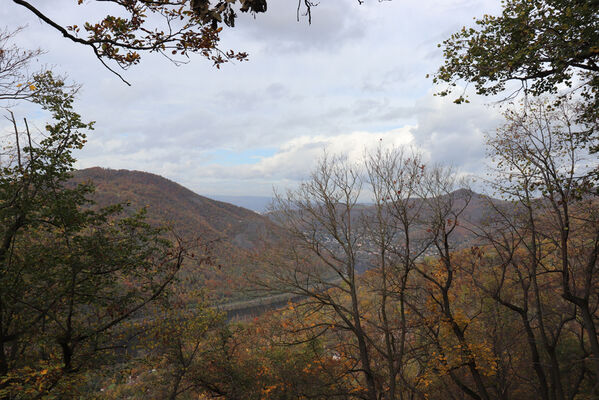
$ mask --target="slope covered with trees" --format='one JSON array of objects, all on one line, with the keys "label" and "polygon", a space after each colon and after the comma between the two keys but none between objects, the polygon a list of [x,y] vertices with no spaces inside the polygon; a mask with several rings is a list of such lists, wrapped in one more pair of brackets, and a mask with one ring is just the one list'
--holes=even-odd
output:
[{"label": "slope covered with trees", "polygon": [[[138,172],[92,169],[76,173],[72,181],[74,151],[82,147],[92,126],[73,110],[75,90],[49,71],[29,75],[24,67],[38,53],[0,48],[0,74],[0,99],[27,99],[49,119],[42,132],[32,134],[27,121],[7,112],[12,131],[4,139],[0,171],[0,399],[332,399],[443,399],[506,400],[510,399],[577,400],[599,398],[599,201],[597,197],[597,1],[505,0],[501,17],[483,17],[476,28],[462,31],[444,42],[446,62],[435,78],[451,85],[462,79],[473,83],[480,94],[498,94],[511,79],[522,83],[527,99],[506,109],[503,126],[487,136],[487,150],[493,165],[489,187],[504,199],[501,203],[464,189],[458,173],[447,166],[427,165],[421,153],[403,148],[379,148],[352,165],[342,154],[324,157],[303,184],[277,197],[275,217],[281,228],[260,216],[234,206],[208,200],[158,176]],[[97,56],[131,65],[138,61],[136,51],[163,51],[171,45],[212,53],[215,42],[197,43],[202,34],[217,34],[219,17],[234,21],[230,3],[194,2],[116,1],[108,1],[131,13],[131,19],[107,18],[97,25],[86,25],[87,39],[77,38],[77,26],[67,30],[67,37],[95,49]],[[237,282],[223,279],[229,294],[209,284],[216,278],[213,258],[239,261],[237,271],[267,292],[291,295],[302,299],[280,310],[240,323],[229,323],[210,300],[233,294]],[[180,16],[194,23],[163,42],[162,34],[143,28],[145,12],[165,12],[167,23]],[[249,11],[265,2],[240,2]],[[369,194],[371,206],[358,204],[365,194]],[[0,46],[4,46],[11,33],[0,35]],[[171,13],[165,11],[174,5],[184,7]],[[264,229],[264,241],[254,234]],[[116,48],[131,49],[120,56]]]},{"label": "slope covered with trees", "polygon": [[85,375],[110,361],[130,338],[139,333],[139,327],[127,323],[139,317],[165,297],[167,287],[173,282],[185,259],[191,257],[179,241],[170,241],[161,227],[153,227],[145,221],[143,212],[125,214],[119,204],[98,208],[89,208],[94,203],[88,198],[93,189],[90,185],[65,186],[75,163],[71,152],[82,147],[87,133],[93,128],[93,123],[87,123],[73,110],[74,92],[50,72],[36,75],[30,86],[34,91],[31,101],[52,116],[41,135],[31,133],[26,119],[19,125],[13,113],[9,113],[14,130],[1,166],[0,189],[0,336],[0,399],[29,399],[50,396],[73,397],[85,380]]},{"label": "slope covered with trees", "polygon": [[[134,382],[112,385],[109,395],[116,397],[143,392],[167,393],[186,388],[173,398],[209,398],[213,396],[235,399],[337,398],[344,399],[435,399],[458,398],[487,399],[592,399],[598,395],[595,349],[598,304],[599,204],[587,180],[592,169],[583,174],[578,161],[587,150],[571,146],[576,135],[563,122],[568,109],[550,110],[541,105],[521,113],[509,113],[504,128],[489,137],[489,146],[497,157],[495,188],[507,197],[503,203],[480,198],[492,212],[483,222],[470,221],[468,229],[476,238],[476,245],[462,249],[458,228],[466,221],[464,212],[474,197],[471,191],[455,190],[461,183],[449,168],[425,166],[417,154],[399,150],[370,153],[361,168],[337,158],[326,158],[300,188],[279,197],[277,218],[290,233],[286,248],[267,248],[258,260],[267,278],[259,282],[268,290],[300,296],[304,299],[279,311],[242,324],[216,324],[178,344],[169,343],[147,357],[156,365],[167,357],[171,362],[149,375],[147,363],[137,364]],[[365,208],[357,203],[361,190],[372,190],[375,205]],[[358,262],[367,256],[372,268],[359,275]],[[177,376],[176,387],[170,377]]]},{"label": "slope covered with trees", "polygon": [[181,275],[190,278],[188,285],[209,288],[209,296],[221,302],[241,301],[252,295],[247,292],[248,284],[244,277],[250,274],[260,274],[249,261],[251,255],[260,248],[267,246],[276,246],[285,235],[285,231],[265,217],[246,209],[201,196],[182,186],[165,178],[147,172],[105,169],[96,167],[75,171],[71,183],[92,183],[95,188],[92,198],[99,207],[117,203],[125,203],[125,211],[132,213],[143,208],[148,222],[156,226],[165,226],[171,229],[172,234],[187,242],[201,239],[203,250],[210,254],[212,265],[199,268],[194,264],[184,265]]},{"label": "slope covered with trees", "polygon": [[92,182],[95,187],[94,199],[100,206],[116,203],[129,203],[132,210],[146,207],[149,220],[170,226],[181,235],[189,238],[201,236],[212,240],[221,239],[240,249],[250,249],[282,235],[280,229],[266,218],[249,210],[227,203],[213,200],[199,195],[184,187],[163,177],[146,172],[122,170],[113,170],[96,167],[75,171],[72,182]]}]

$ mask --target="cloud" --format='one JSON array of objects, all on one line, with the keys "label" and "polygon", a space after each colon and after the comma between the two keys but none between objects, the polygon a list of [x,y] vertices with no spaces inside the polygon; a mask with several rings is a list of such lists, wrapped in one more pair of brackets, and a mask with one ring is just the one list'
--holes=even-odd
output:
[{"label": "cloud", "polygon": [[363,157],[365,151],[371,151],[380,144],[387,147],[406,145],[412,142],[413,138],[410,132],[411,127],[406,127],[385,132],[355,132],[333,136],[304,136],[292,139],[282,145],[277,153],[270,157],[265,157],[253,165],[239,166],[230,172],[235,176],[246,178],[269,177],[276,179],[283,178],[297,180],[306,179],[316,164],[317,160],[323,156],[323,152],[334,154],[342,154],[351,162],[359,162]]},{"label": "cloud", "polygon": [[[129,88],[100,65],[89,49],[71,43],[11,1],[0,10],[0,19],[30,26],[18,39],[23,47],[43,47],[48,51],[39,61],[83,84],[76,107],[85,120],[96,120],[96,127],[83,151],[77,153],[80,167],[95,166],[144,170],[164,175],[201,193],[224,194],[270,194],[273,186],[293,185],[306,176],[324,147],[333,152],[347,152],[353,160],[361,155],[365,147],[378,145],[380,137],[385,145],[408,143],[422,149],[432,160],[451,163],[467,171],[476,171],[484,161],[483,134],[497,122],[493,111],[477,103],[457,107],[446,99],[432,98],[432,82],[424,77],[440,65],[442,55],[436,44],[463,25],[472,23],[472,17],[495,12],[499,6],[495,0],[443,0],[424,2],[415,0],[371,1],[360,5],[354,0],[323,0],[314,8],[312,26],[305,20],[296,22],[296,0],[270,1],[268,13],[255,17],[243,15],[234,29],[224,31],[222,47],[249,51],[250,62],[225,64],[219,71],[199,56],[192,56],[189,64],[177,67],[159,55],[145,55],[141,64],[123,73],[134,85]],[[55,0],[52,4],[40,3],[52,15],[69,24],[99,17],[105,5],[101,2],[90,2],[78,7],[70,0]]]},{"label": "cloud", "polygon": [[267,13],[254,16],[246,14],[240,14],[234,34],[241,35],[262,44],[264,51],[284,55],[311,50],[328,53],[337,51],[347,43],[357,41],[364,37],[365,25],[357,3],[353,0],[334,0],[322,1],[312,8],[312,21],[309,25],[307,16],[303,7],[299,10],[299,22],[297,18],[297,0],[280,0],[269,2]]},{"label": "cloud", "polygon": [[492,133],[502,121],[501,115],[498,109],[479,101],[468,104],[456,105],[448,98],[435,97],[430,93],[416,103],[418,126],[413,132],[415,144],[425,150],[435,162],[441,162],[455,167],[472,174],[478,174],[482,172],[485,161],[485,136]]},{"label": "cloud", "polygon": [[323,152],[346,155],[350,162],[359,162],[367,151],[372,151],[376,146],[391,147],[409,146],[423,153],[428,162],[454,166],[463,175],[482,175],[486,164],[484,136],[493,132],[501,122],[500,111],[482,103],[459,105],[452,103],[451,99],[434,97],[429,93],[417,101],[412,111],[415,124],[381,132],[359,131],[334,135],[306,135],[290,139],[278,146],[278,150],[269,156],[259,158],[257,162],[239,165],[225,166],[217,162],[201,165],[196,170],[196,190],[207,193],[241,194],[236,190],[240,186],[253,188],[255,194],[271,195],[273,186],[279,188],[294,187],[301,181],[308,178],[318,159],[323,156]]}]

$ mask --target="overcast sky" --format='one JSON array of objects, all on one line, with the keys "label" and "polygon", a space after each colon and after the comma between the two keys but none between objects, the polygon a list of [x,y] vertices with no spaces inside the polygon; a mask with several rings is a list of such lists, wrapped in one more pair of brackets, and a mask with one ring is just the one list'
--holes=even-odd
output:
[{"label": "overcast sky", "polygon": [[[488,99],[474,98],[471,104],[457,106],[448,99],[434,98],[435,87],[425,74],[432,73],[442,64],[442,53],[437,44],[454,32],[486,13],[497,14],[500,8],[500,0],[419,0],[367,1],[360,6],[356,0],[323,0],[313,11],[312,26],[304,20],[296,22],[296,0],[270,0],[268,13],[255,17],[241,16],[236,27],[225,31],[222,46],[250,53],[250,62],[225,64],[219,71],[201,57],[193,57],[189,64],[177,67],[161,56],[144,56],[141,64],[123,73],[133,86],[126,86],[102,66],[88,49],[70,43],[25,10],[10,1],[4,1],[0,13],[1,26],[28,25],[17,41],[21,46],[46,50],[40,61],[83,85],[76,107],[85,119],[98,121],[87,145],[77,156],[79,168],[96,166],[142,170],[165,176],[201,194],[244,195],[271,195],[273,186],[281,189],[293,186],[306,177],[325,147],[331,153],[344,153],[357,160],[365,150],[382,142],[385,146],[411,145],[421,149],[430,161],[452,164],[466,174],[480,174],[485,161],[484,134],[492,131],[500,122],[498,110],[487,106]],[[74,0],[34,1],[49,15],[66,24],[81,24],[79,13],[90,9],[76,6]]]}]

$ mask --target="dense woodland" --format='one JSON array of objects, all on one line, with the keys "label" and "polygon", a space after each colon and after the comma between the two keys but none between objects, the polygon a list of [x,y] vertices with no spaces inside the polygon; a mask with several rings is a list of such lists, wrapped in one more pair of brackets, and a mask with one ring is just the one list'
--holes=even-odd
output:
[{"label": "dense woodland", "polygon": [[[38,52],[20,49],[10,42],[18,32],[0,31],[0,96],[12,131],[4,140],[0,163],[0,390],[1,400],[34,399],[515,399],[576,400],[599,398],[599,218],[598,177],[599,3],[595,1],[506,0],[501,15],[482,17],[475,28],[460,31],[442,43],[446,61],[433,77],[441,96],[451,95],[457,81],[471,82],[481,95],[506,94],[503,125],[487,137],[487,155],[493,166],[484,182],[488,195],[475,194],[457,169],[427,162],[416,149],[379,147],[354,164],[342,154],[325,154],[299,188],[277,194],[268,217],[204,198],[152,174],[98,169],[74,172],[74,152],[83,147],[94,126],[73,109],[77,89],[52,71],[27,72]],[[14,0],[74,41],[93,48],[99,60],[130,67],[147,51],[201,52],[218,66],[230,58],[244,59],[245,54],[218,51],[218,32],[234,23],[236,10],[266,12],[265,1],[217,2],[203,1],[113,1],[132,17],[85,25],[88,39],[75,35],[79,28],[59,26],[24,0]],[[218,304],[249,298],[290,300],[285,307],[232,321]],[[26,117],[14,115],[10,102],[29,101],[49,116],[44,133],[31,132]],[[189,19],[187,27],[167,38],[143,28],[145,13],[159,13],[168,21]],[[457,95],[456,103],[469,102],[465,95]],[[511,81],[523,85],[512,94]]]}]

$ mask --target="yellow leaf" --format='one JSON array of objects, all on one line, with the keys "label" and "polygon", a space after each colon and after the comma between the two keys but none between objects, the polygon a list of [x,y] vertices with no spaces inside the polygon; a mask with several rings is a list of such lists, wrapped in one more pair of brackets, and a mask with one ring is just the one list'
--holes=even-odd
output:
[{"label": "yellow leaf", "polygon": [[37,89],[35,85],[31,84],[30,83],[29,88],[31,91],[35,91]]},{"label": "yellow leaf", "polygon": [[41,371],[41,375],[46,375],[48,373],[48,369],[45,369]]}]

